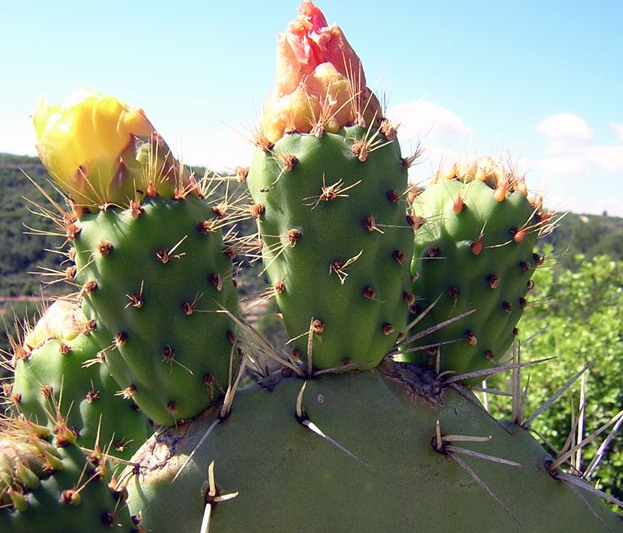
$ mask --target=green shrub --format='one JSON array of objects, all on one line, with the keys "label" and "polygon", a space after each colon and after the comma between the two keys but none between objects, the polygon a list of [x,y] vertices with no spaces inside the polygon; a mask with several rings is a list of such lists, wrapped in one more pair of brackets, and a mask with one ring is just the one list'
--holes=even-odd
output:
[{"label": "green shrub", "polygon": [[[584,437],[590,435],[623,408],[623,324],[621,320],[623,305],[623,262],[612,261],[608,256],[597,256],[590,260],[581,255],[576,255],[572,270],[562,269],[554,265],[539,269],[536,273],[531,302],[520,325],[521,357],[524,362],[554,356],[553,361],[523,370],[524,378],[529,374],[529,389],[526,411],[528,417],[586,364],[591,364],[585,378]],[[580,409],[581,380],[578,380],[563,396],[531,423],[532,428],[541,434],[557,449],[562,449],[570,433],[575,433],[573,421]],[[611,442],[596,473],[601,480],[605,491],[620,499],[623,495],[623,432],[619,432]],[[583,449],[579,469],[584,471],[595,456],[597,449],[608,432]],[[495,416],[510,417],[510,408],[506,399],[490,396],[490,407]],[[508,378],[489,379],[489,387],[508,388]]]}]

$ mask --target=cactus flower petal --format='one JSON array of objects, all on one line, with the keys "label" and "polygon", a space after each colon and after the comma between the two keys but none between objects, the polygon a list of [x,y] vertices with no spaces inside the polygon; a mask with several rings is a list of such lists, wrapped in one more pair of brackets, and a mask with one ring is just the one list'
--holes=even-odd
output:
[{"label": "cactus flower petal", "polygon": [[328,26],[324,15],[310,0],[303,0],[298,16],[278,38],[277,81],[266,102],[262,124],[264,136],[274,142],[290,131],[306,133],[319,128],[334,132],[344,126],[370,121],[380,117],[380,106],[375,96],[366,86],[366,80],[360,59],[349,44],[340,27],[336,25]]},{"label": "cactus flower petal", "polygon": [[[99,94],[82,88],[70,96],[64,105],[48,105],[44,99],[39,102],[33,117],[37,140],[37,148],[40,158],[53,178],[77,205],[104,208],[108,205],[122,205],[135,198],[138,192],[146,188],[145,180],[157,181],[158,192],[172,194],[170,181],[180,180],[177,174],[179,165],[170,154],[170,150],[159,136],[142,109],[133,108],[114,97]],[[145,161],[144,153],[146,146],[153,156],[149,165]],[[146,176],[146,171],[151,171],[152,176]]]}]

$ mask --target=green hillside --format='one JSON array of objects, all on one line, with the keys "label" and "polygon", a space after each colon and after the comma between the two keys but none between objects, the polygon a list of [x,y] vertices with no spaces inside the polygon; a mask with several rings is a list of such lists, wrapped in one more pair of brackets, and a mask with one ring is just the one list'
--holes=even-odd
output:
[{"label": "green hillside", "polygon": [[605,255],[616,261],[623,261],[623,218],[601,215],[588,215],[568,213],[560,220],[557,229],[541,241],[542,245],[551,244],[555,250],[560,268],[576,270],[578,266],[574,258],[578,254],[585,255],[587,260],[598,256]]},{"label": "green hillside", "polygon": [[59,269],[62,257],[57,254],[46,252],[45,249],[58,249],[64,240],[59,236],[43,235],[39,233],[59,233],[51,219],[35,213],[42,210],[33,203],[26,202],[25,197],[42,206],[46,210],[54,210],[49,202],[36,188],[30,180],[45,187],[55,201],[62,202],[61,198],[47,181],[48,177],[46,171],[37,158],[0,154],[0,196],[2,203],[0,210],[0,250],[0,297],[40,297],[41,280],[28,272],[47,269]]}]

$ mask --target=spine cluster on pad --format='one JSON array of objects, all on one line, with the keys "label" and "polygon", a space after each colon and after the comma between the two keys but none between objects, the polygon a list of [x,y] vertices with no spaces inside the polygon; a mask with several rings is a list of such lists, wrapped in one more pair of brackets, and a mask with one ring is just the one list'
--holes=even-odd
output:
[{"label": "spine cluster on pad", "polygon": [[[48,427],[54,432],[67,429],[73,432],[79,445],[91,449],[98,445],[109,448],[110,455],[128,460],[138,448],[152,433],[152,427],[147,418],[133,401],[125,399],[118,394],[119,387],[110,374],[101,357],[100,345],[88,329],[81,311],[69,301],[57,300],[46,312],[31,332],[27,335],[23,346],[15,346],[12,363],[14,378],[11,390],[11,401],[19,414],[29,421]],[[63,331],[46,331],[43,336],[38,334],[39,325],[53,320],[66,322],[70,326]]]},{"label": "spine cluster on pad", "polygon": [[[343,375],[323,375],[307,382],[303,392],[301,380],[294,377],[240,391],[230,418],[213,428],[218,411],[213,410],[191,427],[168,428],[165,434],[146,442],[138,472],[128,485],[130,513],[142,511],[145,528],[159,530],[163,524],[185,521],[193,531],[200,527],[210,495],[205,473],[213,463],[215,494],[238,494],[214,507],[210,527],[219,532],[288,531],[300,522],[308,532],[345,531],[440,532],[444,531],[538,533],[557,531],[615,532],[623,530],[623,522],[591,493],[567,484],[548,469],[552,459],[526,428],[496,422],[463,387],[446,387],[427,369],[413,365],[390,365],[377,370]],[[187,496],[172,510],[167,503],[176,498],[180,487],[188,487]],[[154,457],[171,457],[170,462],[154,461]],[[193,452],[191,465],[184,461]]]},{"label": "spine cluster on pad", "polygon": [[[623,522],[599,498],[623,505],[587,483],[596,460],[579,476],[579,451],[609,425],[574,446],[575,425],[563,451],[545,450],[530,432],[518,356],[511,367],[503,364],[533,284],[530,276],[543,261],[534,244],[553,224],[539,199],[529,199],[523,177],[488,158],[458,163],[436,175],[423,192],[407,183],[408,166],[417,158],[402,156],[395,127],[384,118],[380,102],[367,85],[361,62],[338,26],[330,25],[310,0],[303,0],[298,16],[278,39],[277,83],[267,98],[251,167],[231,177],[196,180],[192,171],[176,160],[142,111],[89,91],[67,107],[39,104],[34,119],[41,159],[66,196],[69,212],[53,202],[70,249],[62,251],[70,263],[63,275],[77,292],[52,304],[36,325],[12,343],[13,382],[2,385],[10,410],[0,420],[0,530],[4,532],[149,532],[346,531],[436,532],[440,531],[538,533],[575,530],[599,533],[623,531]],[[500,392],[471,386],[483,376],[512,368],[512,422],[493,420],[476,394]],[[249,292],[234,279],[233,264],[240,244],[262,257],[261,276],[269,278],[257,301],[237,300]],[[247,310],[265,303],[266,294],[275,301],[288,336],[285,346],[263,337]],[[621,413],[611,419],[610,442],[621,420]],[[253,203],[240,190],[246,182]]]},{"label": "spine cluster on pad", "polygon": [[20,533],[28,531],[44,531],[52,533],[75,533],[86,531],[97,533],[112,530],[130,533],[140,533],[139,519],[130,515],[126,502],[128,491],[117,487],[111,475],[111,466],[104,452],[98,447],[89,452],[83,451],[76,443],[75,435],[69,430],[53,434],[48,428],[21,419],[3,421],[0,430],[0,529],[7,533]]},{"label": "spine cluster on pad", "polygon": [[405,323],[410,290],[408,265],[413,246],[410,228],[406,220],[407,162],[401,155],[395,128],[383,116],[377,98],[367,86],[361,62],[338,27],[328,26],[321,12],[310,2],[303,2],[299,16],[279,39],[277,84],[265,105],[262,130],[256,142],[258,146],[248,174],[248,184],[254,203],[250,211],[257,220],[262,243],[262,259],[279,307],[294,355],[315,369],[338,369],[343,366],[363,370],[375,367],[394,345]]}]

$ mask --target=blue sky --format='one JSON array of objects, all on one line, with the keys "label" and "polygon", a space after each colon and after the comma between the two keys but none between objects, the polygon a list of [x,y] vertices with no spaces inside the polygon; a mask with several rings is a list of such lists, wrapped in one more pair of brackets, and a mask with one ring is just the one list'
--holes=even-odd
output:
[{"label": "blue sky", "polygon": [[[369,85],[387,96],[389,116],[402,124],[399,133],[404,152],[408,153],[421,141],[425,154],[412,173],[413,181],[424,182],[443,160],[471,153],[514,158],[533,192],[542,192],[549,208],[623,216],[623,4],[620,0],[436,1],[427,0],[341,1],[317,0],[329,23],[338,22],[364,63]],[[34,154],[34,134],[29,115],[42,94],[52,103],[61,103],[74,89],[83,86],[108,94],[114,94],[131,105],[144,108],[153,124],[187,163],[225,170],[248,165],[253,148],[250,139],[275,74],[276,37],[296,15],[299,0],[154,2],[110,0],[105,2],[0,1],[0,38],[4,78],[0,84],[0,152]]]}]

